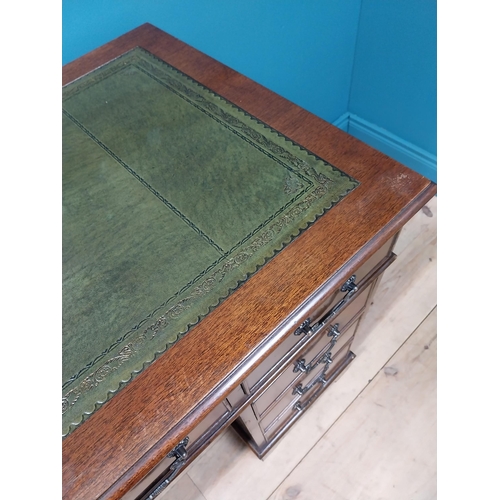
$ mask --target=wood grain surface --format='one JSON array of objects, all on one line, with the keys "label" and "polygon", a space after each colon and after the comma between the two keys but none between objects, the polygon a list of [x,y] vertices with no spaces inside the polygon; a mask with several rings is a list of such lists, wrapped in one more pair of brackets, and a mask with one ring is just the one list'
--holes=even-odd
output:
[{"label": "wood grain surface", "polygon": [[249,373],[252,368],[279,344],[290,329],[301,320],[301,316],[285,321],[288,316],[328,279],[331,287],[337,286],[384,242],[401,228],[436,192],[436,186],[423,177],[281,97],[150,25],[146,24],[63,67],[63,85],[74,80],[136,46],[140,46],[182,71],[360,181],[361,185],[267,264],[181,340],[63,441],[63,497],[67,499],[118,498],[137,482]]}]

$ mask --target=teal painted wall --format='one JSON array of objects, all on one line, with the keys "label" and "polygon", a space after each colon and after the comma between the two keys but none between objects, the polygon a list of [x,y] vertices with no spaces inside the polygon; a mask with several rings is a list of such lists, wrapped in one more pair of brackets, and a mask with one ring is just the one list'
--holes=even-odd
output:
[{"label": "teal painted wall", "polygon": [[349,111],[365,120],[382,128],[432,155],[437,154],[437,127],[436,123],[437,103],[436,90],[437,64],[436,45],[437,29],[436,0],[363,0],[361,9],[349,104]]},{"label": "teal painted wall", "polygon": [[226,0],[62,0],[63,40],[63,64],[68,62],[142,24],[148,22],[202,51],[330,122],[347,111],[356,37],[361,0],[257,0],[242,2]]}]

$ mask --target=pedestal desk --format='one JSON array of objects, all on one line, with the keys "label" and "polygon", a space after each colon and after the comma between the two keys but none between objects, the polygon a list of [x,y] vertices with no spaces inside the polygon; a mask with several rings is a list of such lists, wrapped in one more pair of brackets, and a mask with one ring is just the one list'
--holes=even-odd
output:
[{"label": "pedestal desk", "polygon": [[146,24],[63,67],[63,498],[68,499],[152,499],[167,488],[181,470],[231,424],[259,457],[263,457],[298,418],[348,367],[356,355],[349,350],[357,328],[382,273],[395,258],[391,250],[400,228],[437,192],[432,182],[256,83],[154,27]]}]

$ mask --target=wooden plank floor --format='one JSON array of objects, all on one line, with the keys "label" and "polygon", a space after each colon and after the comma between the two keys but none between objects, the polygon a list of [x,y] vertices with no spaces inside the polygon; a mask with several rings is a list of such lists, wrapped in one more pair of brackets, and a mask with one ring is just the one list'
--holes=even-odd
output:
[{"label": "wooden plank floor", "polygon": [[437,314],[436,281],[436,210],[437,198],[433,198],[404,228],[395,249],[399,259],[385,272],[352,348],[357,357],[345,374],[322,395],[264,460],[260,462],[230,427],[175,481],[160,500],[368,500],[389,499],[430,500],[436,498],[436,321]]}]

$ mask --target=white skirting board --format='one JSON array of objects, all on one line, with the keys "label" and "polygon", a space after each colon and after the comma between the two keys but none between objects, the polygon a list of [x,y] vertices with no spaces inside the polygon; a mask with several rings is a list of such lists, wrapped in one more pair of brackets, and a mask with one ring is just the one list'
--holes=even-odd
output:
[{"label": "white skirting board", "polygon": [[365,120],[347,111],[332,123],[339,128],[377,149],[416,171],[435,182],[437,179],[437,157],[405,140],[378,126]]}]

